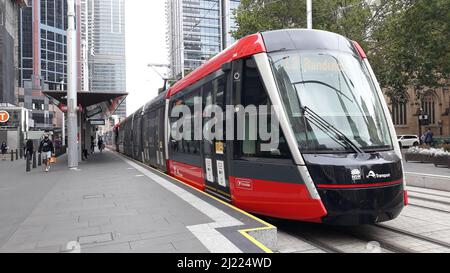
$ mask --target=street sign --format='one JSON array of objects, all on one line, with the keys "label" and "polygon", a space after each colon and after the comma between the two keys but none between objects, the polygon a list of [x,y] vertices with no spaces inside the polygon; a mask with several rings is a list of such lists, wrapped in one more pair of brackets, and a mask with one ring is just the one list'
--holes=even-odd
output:
[{"label": "street sign", "polygon": [[90,119],[90,123],[91,125],[104,126],[106,123],[104,119],[99,119],[93,120],[95,119],[91,120]]},{"label": "street sign", "polygon": [[0,111],[0,123],[5,123],[9,121],[10,117],[9,113],[5,111]]}]

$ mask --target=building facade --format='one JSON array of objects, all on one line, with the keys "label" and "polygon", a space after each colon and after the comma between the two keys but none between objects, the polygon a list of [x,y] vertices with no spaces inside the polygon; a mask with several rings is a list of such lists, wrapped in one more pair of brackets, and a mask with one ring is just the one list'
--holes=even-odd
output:
[{"label": "building facade", "polygon": [[[394,124],[398,135],[412,134],[421,136],[429,127],[432,130],[435,136],[442,136],[446,137],[450,136],[450,88],[448,87],[434,89],[429,91],[424,94],[419,96],[413,88],[409,88],[405,93],[404,98],[398,99],[394,99],[386,97],[391,113]],[[426,116],[429,118],[420,125],[419,125],[419,116]]]},{"label": "building facade", "polygon": [[67,90],[67,39],[66,30],[68,25],[67,16],[67,0],[30,0],[28,7],[19,11],[19,34],[18,53],[19,63],[18,88],[19,105],[31,110],[31,118],[34,122],[33,126],[34,130],[61,130],[63,115],[56,105],[53,105],[49,99],[43,95],[42,91],[53,90]]},{"label": "building facade", "polygon": [[0,103],[18,104],[16,92],[17,88],[17,78],[18,56],[17,52],[18,34],[18,10],[22,7],[27,7],[27,1],[23,0],[0,0]]},{"label": "building facade", "polygon": [[167,42],[169,51],[170,73],[172,78],[180,78],[191,71],[198,67],[234,42],[230,32],[236,28],[233,12],[238,6],[241,1],[235,0],[166,0],[166,14],[168,31],[167,34]]},{"label": "building facade", "polygon": [[[88,83],[89,91],[94,92],[112,92],[123,93],[126,89],[126,63],[125,40],[125,5],[124,0],[84,0],[82,7],[82,13],[85,16],[80,21],[87,32],[82,34],[83,38],[81,43],[87,45],[84,53],[88,60],[84,59],[81,63],[88,63],[88,66],[84,66],[82,74],[89,78]],[[114,115],[121,117],[126,117],[126,102],[123,102]]]}]

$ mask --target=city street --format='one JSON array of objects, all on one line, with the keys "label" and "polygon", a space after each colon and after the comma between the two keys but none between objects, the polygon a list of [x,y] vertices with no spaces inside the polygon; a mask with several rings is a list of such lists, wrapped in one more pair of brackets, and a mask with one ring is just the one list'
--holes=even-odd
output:
[{"label": "city street", "polygon": [[[303,265],[321,267],[299,254],[317,254],[321,261],[329,253],[388,254],[386,259],[396,259],[404,253],[450,253],[450,0],[444,0],[282,0],[0,0],[0,254],[53,253],[145,253],[157,258],[147,263],[150,269],[159,268],[172,272],[271,272],[286,264],[289,272]],[[361,267],[339,260],[342,269],[386,266],[384,260]]]},{"label": "city street", "polygon": [[[25,173],[25,161],[0,161],[0,171],[2,178],[0,185],[0,252],[70,252],[66,245],[71,242],[80,242],[81,252],[196,252],[227,251],[223,244],[218,248],[211,247],[189,227],[209,223],[218,211],[211,214],[206,210],[201,211],[184,206],[182,200],[169,193],[161,194],[156,181],[147,179],[144,171],[120,156],[108,152],[104,154],[97,153],[77,171],[66,170],[63,164],[58,164],[47,175],[42,168],[33,169],[31,173]],[[261,217],[278,228],[277,243],[271,246],[274,253],[435,253],[450,252],[450,192],[409,186],[409,205],[397,219],[382,224],[357,227],[341,227],[312,224]],[[251,252],[259,252],[258,248],[253,248],[242,238],[226,236],[234,245]],[[430,175],[443,175],[442,170],[430,165],[418,165]],[[417,164],[405,163],[405,169],[410,170],[417,169]],[[231,215],[236,214],[222,206],[218,208]],[[242,224],[230,217],[231,222],[243,229]],[[213,204],[216,200],[206,198],[206,202]]]}]

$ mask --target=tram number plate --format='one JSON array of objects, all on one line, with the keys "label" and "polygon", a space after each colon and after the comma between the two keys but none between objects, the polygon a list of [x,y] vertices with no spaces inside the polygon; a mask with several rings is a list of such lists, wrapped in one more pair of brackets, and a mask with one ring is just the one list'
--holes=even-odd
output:
[{"label": "tram number plate", "polygon": [[208,158],[205,159],[206,171],[207,179],[208,181],[213,183],[214,181],[212,162],[212,160]]},{"label": "tram number plate", "polygon": [[224,161],[217,161],[217,165],[218,181],[219,185],[223,187],[226,187],[225,169],[225,166]]}]

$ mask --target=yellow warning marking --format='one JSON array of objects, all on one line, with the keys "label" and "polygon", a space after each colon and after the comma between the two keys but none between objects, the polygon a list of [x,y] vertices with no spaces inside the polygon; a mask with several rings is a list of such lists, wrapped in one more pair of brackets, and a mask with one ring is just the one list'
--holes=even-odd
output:
[{"label": "yellow warning marking", "polygon": [[119,155],[127,158],[143,166],[152,168],[150,169],[161,174],[166,177],[173,179],[178,182],[189,187],[190,188],[208,197],[213,199],[218,202],[240,213],[266,226],[264,227],[249,229],[238,230],[238,232],[251,242],[262,250],[267,253],[273,253],[273,251],[267,247],[265,245],[249,234],[249,232],[254,232],[262,230],[267,230],[276,229],[276,227],[255,216],[236,207],[231,204],[224,201],[216,197],[198,189],[186,183],[159,170],[146,165],[141,162],[127,156],[119,153],[113,150],[113,152]]}]

